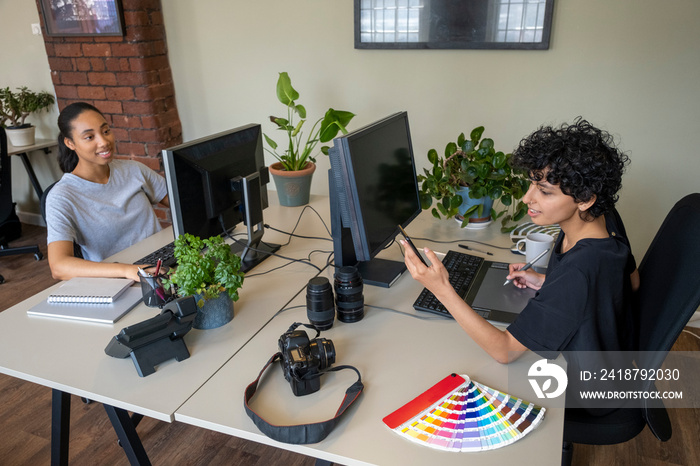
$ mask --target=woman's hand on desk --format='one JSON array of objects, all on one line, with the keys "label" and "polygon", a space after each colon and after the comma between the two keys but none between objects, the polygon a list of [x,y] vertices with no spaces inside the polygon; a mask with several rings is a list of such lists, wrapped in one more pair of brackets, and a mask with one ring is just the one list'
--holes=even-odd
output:
[{"label": "woman's hand on desk", "polygon": [[505,278],[512,280],[512,284],[519,288],[531,288],[538,291],[542,286],[545,280],[545,275],[536,272],[530,268],[530,269],[523,271],[519,270],[527,264],[524,263],[517,263],[513,264],[509,264],[509,275]]}]

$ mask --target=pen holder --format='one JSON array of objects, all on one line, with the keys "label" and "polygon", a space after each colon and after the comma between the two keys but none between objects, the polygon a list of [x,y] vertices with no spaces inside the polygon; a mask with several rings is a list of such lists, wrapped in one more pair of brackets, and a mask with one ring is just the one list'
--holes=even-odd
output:
[{"label": "pen holder", "polygon": [[172,294],[162,286],[161,280],[166,277],[163,273],[156,276],[140,276],[140,281],[143,297],[143,302],[148,306],[161,308],[172,299]]}]

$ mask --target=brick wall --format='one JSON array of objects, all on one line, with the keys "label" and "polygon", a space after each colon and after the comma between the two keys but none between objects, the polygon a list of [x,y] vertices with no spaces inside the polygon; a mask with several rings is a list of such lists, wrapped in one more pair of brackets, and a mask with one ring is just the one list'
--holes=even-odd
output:
[{"label": "brick wall", "polygon": [[[115,135],[118,157],[137,160],[162,173],[161,150],[182,142],[181,125],[176,104],[174,87],[168,58],[165,31],[160,0],[122,0],[125,30],[123,37],[52,37],[47,35],[40,5],[36,3],[41,19],[44,40],[59,110],[72,102],[83,101],[90,103],[103,112]],[[169,211],[159,207],[157,213],[163,224],[169,224]]]}]

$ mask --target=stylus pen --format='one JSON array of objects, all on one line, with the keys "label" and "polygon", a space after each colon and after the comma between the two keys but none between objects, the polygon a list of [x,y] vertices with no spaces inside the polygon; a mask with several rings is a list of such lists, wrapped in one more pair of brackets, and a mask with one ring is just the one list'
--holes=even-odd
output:
[{"label": "stylus pen", "polygon": [[[527,263],[520,269],[518,270],[523,271],[524,271],[532,267],[535,262],[536,262],[543,257],[549,252],[551,248],[548,248],[541,253],[535,258]],[[503,286],[505,286],[511,283],[512,281],[511,279],[507,279],[504,283]]]},{"label": "stylus pen", "polygon": [[493,255],[493,253],[486,251],[470,247],[470,246],[462,244],[457,245],[467,250],[471,250],[477,252],[483,253],[489,255]]}]

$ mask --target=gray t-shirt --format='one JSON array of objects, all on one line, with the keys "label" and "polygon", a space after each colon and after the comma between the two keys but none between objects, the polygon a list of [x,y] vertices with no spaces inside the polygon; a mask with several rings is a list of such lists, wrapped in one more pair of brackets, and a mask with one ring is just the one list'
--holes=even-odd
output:
[{"label": "gray t-shirt", "polygon": [[106,184],[94,183],[69,173],[64,174],[48,194],[46,204],[47,243],[58,241],[74,241],[81,247],[83,258],[93,261],[100,261],[161,230],[160,225],[153,209],[153,205],[161,201],[168,192],[164,178],[143,164],[135,161],[114,159],[110,164],[110,177]]}]

